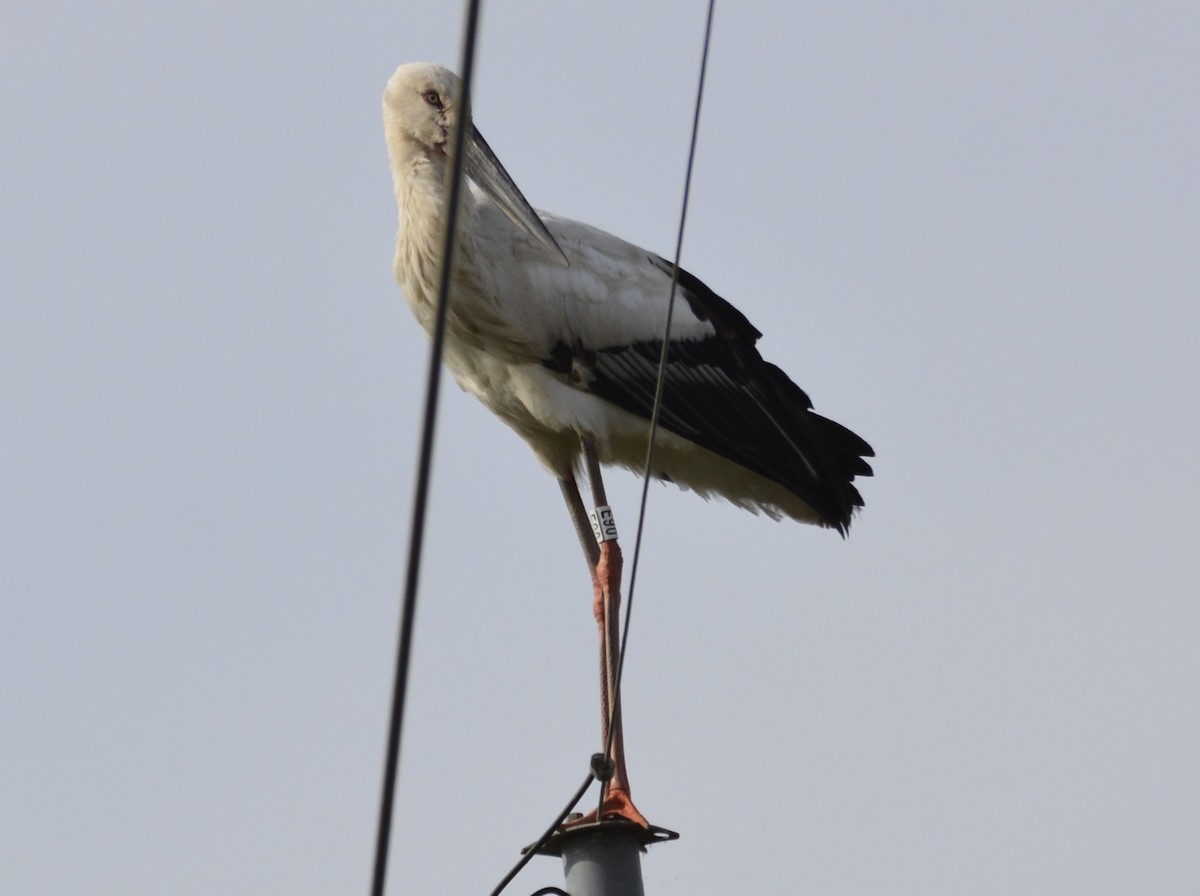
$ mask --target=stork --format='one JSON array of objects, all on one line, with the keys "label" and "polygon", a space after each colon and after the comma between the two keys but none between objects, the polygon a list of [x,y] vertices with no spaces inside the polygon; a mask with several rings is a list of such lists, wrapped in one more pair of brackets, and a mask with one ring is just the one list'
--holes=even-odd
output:
[{"label": "stork", "polygon": [[457,75],[440,66],[415,62],[396,69],[383,95],[383,118],[400,218],[394,272],[417,319],[428,333],[435,324],[453,130],[460,118],[467,129],[463,168],[476,189],[461,192],[443,361],[455,379],[525,439],[543,465],[557,478],[593,578],[593,611],[600,631],[602,740],[611,744],[615,769],[594,819],[617,817],[647,826],[631,799],[613,682],[617,659],[621,553],[616,540],[597,541],[575,475],[585,470],[597,508],[606,505],[600,465],[614,465],[642,472],[673,278],[677,281],[676,302],[666,348],[665,382],[651,475],[707,497],[718,496],[741,508],[846,532],[862,500],[853,478],[870,474],[871,446],[845,427],[813,412],[809,398],[783,371],[763,359],[754,345],[761,335],[740,312],[695,277],[655,254],[587,225],[533,210],[467,116]]}]

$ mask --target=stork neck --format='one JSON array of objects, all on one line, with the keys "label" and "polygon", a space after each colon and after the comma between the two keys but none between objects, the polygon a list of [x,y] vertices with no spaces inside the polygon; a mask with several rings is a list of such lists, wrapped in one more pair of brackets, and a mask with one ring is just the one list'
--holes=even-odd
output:
[{"label": "stork neck", "polygon": [[389,153],[391,157],[395,194],[401,218],[433,215],[440,219],[446,166],[443,158],[437,157],[434,153],[410,140],[397,139],[389,141]]},{"label": "stork neck", "polygon": [[[450,167],[443,158],[417,158],[411,160],[405,177],[397,176],[395,186],[402,235],[404,239],[435,240],[439,248],[444,237],[445,217],[446,183]],[[471,192],[464,181],[459,198],[459,239],[471,231],[466,222],[476,213]]]},{"label": "stork neck", "polygon": [[[450,168],[446,157],[407,141],[397,140],[388,147],[392,157],[395,193],[399,212],[399,230],[396,249],[395,272],[415,306],[431,308],[435,301],[436,285],[439,281],[444,244],[446,180]],[[472,248],[461,243],[472,232],[468,221],[476,212],[470,190],[465,185],[460,195],[456,267],[461,267]],[[419,310],[417,315],[427,322]]]}]

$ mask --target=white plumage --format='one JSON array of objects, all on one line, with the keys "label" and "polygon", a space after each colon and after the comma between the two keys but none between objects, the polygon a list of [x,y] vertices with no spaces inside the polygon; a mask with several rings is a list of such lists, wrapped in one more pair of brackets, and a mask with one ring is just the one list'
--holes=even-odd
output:
[{"label": "white plumage", "polygon": [[[574,471],[585,466],[597,508],[607,504],[600,472],[601,462],[640,470],[644,461],[673,274],[679,281],[670,337],[653,473],[706,496],[718,495],[744,508],[836,528],[844,534],[861,499],[851,480],[871,472],[863,457],[871,448],[847,429],[813,413],[807,396],[754,348],[760,335],[744,316],[698,280],[655,255],[587,225],[533,211],[475,127],[469,127],[463,164],[476,189],[462,192],[443,360],[456,379],[522,436],[558,480],[591,571],[601,648],[601,735],[614,767],[594,819],[619,818],[648,828],[648,823],[632,802],[624,756],[620,706],[614,683],[618,662],[621,553],[615,540],[594,541]],[[388,83],[382,106],[400,220],[394,271],[416,316],[428,332],[433,326],[439,289],[449,144],[460,110],[459,78],[437,65],[413,64],[400,67]]]},{"label": "white plumage", "polygon": [[[444,360],[456,381],[517,431],[556,477],[568,476],[580,460],[581,438],[593,439],[601,462],[639,470],[644,463],[649,416],[671,282],[672,266],[660,257],[582,223],[533,212],[473,127],[464,161],[476,188],[462,193]],[[670,360],[654,474],[706,496],[717,495],[747,509],[845,529],[861,499],[851,482],[855,475],[869,475],[870,446],[846,429],[811,412],[807,396],[753,348],[759,334],[739,312],[682,270],[670,340]],[[447,153],[457,114],[460,81],[445,68],[419,63],[399,67],[383,94],[384,121],[400,217],[394,272],[419,322],[431,330],[440,274]]]}]

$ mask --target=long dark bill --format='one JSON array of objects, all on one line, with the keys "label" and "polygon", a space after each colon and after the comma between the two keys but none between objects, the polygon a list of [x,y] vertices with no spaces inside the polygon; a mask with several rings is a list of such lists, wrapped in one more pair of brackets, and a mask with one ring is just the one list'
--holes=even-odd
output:
[{"label": "long dark bill", "polygon": [[472,125],[464,160],[466,173],[503,212],[513,223],[537,243],[562,261],[564,265],[569,265],[567,258],[543,222],[525,198],[478,130]]}]

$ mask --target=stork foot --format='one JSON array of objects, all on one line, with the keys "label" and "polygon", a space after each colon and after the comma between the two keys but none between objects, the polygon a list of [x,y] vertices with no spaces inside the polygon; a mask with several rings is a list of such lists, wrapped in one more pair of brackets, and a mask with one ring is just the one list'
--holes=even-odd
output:
[{"label": "stork foot", "polygon": [[563,824],[564,829],[611,819],[618,819],[634,823],[645,829],[651,828],[649,822],[635,806],[628,791],[610,787],[599,810],[594,810],[579,818]]}]

